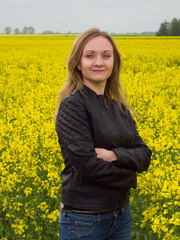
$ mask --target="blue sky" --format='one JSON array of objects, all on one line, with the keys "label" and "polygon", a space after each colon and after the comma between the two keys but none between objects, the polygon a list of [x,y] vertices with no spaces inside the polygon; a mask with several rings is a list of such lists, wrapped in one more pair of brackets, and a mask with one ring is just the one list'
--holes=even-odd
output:
[{"label": "blue sky", "polygon": [[13,29],[18,28],[22,30],[24,26],[32,26],[35,28],[35,32],[38,33],[48,30],[63,32],[71,31],[72,32],[82,32],[91,27],[97,27],[104,31],[120,33],[135,32],[151,31],[155,32],[159,29],[160,23],[166,20],[170,22],[174,18],[180,18],[180,0],[87,0],[89,1],[83,0],[0,0],[0,32],[3,32],[6,26],[9,26]]}]

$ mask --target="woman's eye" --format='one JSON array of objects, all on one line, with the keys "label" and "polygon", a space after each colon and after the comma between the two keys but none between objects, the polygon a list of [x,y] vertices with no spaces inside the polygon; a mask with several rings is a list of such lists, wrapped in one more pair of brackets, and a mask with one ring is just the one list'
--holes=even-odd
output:
[{"label": "woman's eye", "polygon": [[109,55],[104,55],[105,58],[109,58],[111,56]]},{"label": "woman's eye", "polygon": [[92,58],[94,56],[91,54],[86,55],[87,58]]}]

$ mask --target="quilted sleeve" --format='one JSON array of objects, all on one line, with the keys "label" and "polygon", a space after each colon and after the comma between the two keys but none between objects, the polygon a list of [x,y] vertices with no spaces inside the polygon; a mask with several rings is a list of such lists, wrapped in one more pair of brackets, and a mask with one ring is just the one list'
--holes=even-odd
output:
[{"label": "quilted sleeve", "polygon": [[61,104],[58,113],[56,123],[56,129],[58,136],[62,152],[64,158],[67,158],[72,167],[75,169],[80,176],[88,181],[94,182],[101,185],[108,186],[116,188],[136,188],[136,172],[130,169],[122,167],[118,167],[111,163],[106,162],[102,159],[97,157],[94,147],[93,141],[91,135],[91,130],[89,124],[88,116],[85,105],[83,102],[74,96],[65,99]]},{"label": "quilted sleeve", "polygon": [[120,147],[118,148],[112,149],[116,154],[118,158],[118,164],[121,168],[123,166],[126,167],[130,167],[141,173],[142,172],[147,170],[150,164],[150,161],[152,152],[148,147],[143,141],[141,137],[140,137],[136,128],[136,124],[130,113],[128,117],[133,129],[134,129],[135,133],[135,140],[133,148],[127,149],[129,148],[124,148]]}]

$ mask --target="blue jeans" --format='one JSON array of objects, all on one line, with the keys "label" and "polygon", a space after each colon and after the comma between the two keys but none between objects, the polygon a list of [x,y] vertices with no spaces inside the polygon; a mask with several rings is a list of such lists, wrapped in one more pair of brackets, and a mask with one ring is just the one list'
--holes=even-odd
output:
[{"label": "blue jeans", "polygon": [[66,210],[61,209],[60,214],[60,223],[59,236],[59,240],[131,240],[132,226],[132,218],[131,211],[130,207],[128,202],[128,204],[124,206],[121,210],[118,210],[106,213],[90,214],[76,213]]}]

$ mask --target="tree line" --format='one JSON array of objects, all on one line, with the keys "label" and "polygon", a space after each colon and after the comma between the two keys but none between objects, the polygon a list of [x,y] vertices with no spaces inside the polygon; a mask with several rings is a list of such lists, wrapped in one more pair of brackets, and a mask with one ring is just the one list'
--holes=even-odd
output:
[{"label": "tree line", "polygon": [[[173,18],[171,22],[164,21],[164,22],[160,24],[160,26],[159,30],[155,33],[157,37],[158,36],[180,36],[180,19],[174,18]],[[21,32],[20,29],[16,28],[12,31],[11,27],[7,26],[4,30],[4,34],[35,34],[35,30],[34,27],[30,26],[30,27],[25,26],[22,30]],[[49,31],[45,31],[41,34],[60,34],[59,32],[53,33],[55,32]],[[69,34],[72,32],[68,31]]]},{"label": "tree line", "polygon": [[156,36],[180,36],[180,19],[174,18],[173,18],[171,22],[164,21],[164,22],[160,24],[160,28],[159,29],[156,33]]},{"label": "tree line", "polygon": [[[35,28],[33,27],[29,27],[25,26],[22,30],[21,32],[19,28],[15,28],[13,32],[12,28],[9,26],[8,26],[4,29],[3,33],[5,34],[9,34],[7,35],[12,34],[35,34]],[[38,34],[63,34],[59,32],[48,31],[50,30],[46,31],[44,31],[41,33]],[[72,33],[69,31],[66,33],[62,33],[65,34],[79,34],[77,33]]]},{"label": "tree line", "polygon": [[35,34],[35,30],[34,27],[29,27],[25,26],[22,30],[21,32],[19,28],[15,28],[14,31],[13,31],[12,30],[11,27],[7,26],[4,30],[4,34],[12,34],[12,31],[13,32],[13,34],[31,34]]}]

